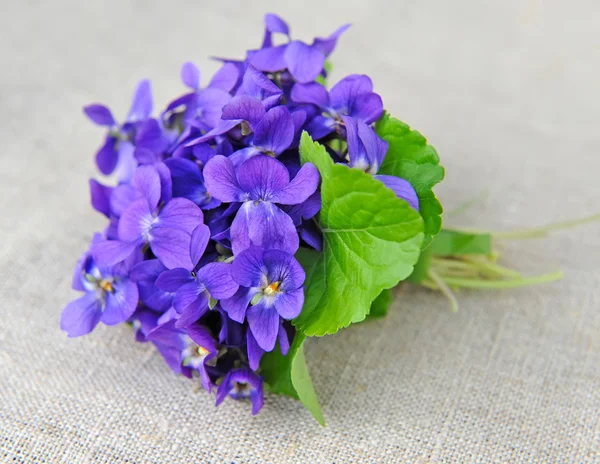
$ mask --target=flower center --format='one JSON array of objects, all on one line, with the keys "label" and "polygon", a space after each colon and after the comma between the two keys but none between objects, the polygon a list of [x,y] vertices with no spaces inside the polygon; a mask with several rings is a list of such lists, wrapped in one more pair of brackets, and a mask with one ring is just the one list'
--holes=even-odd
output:
[{"label": "flower center", "polygon": [[263,293],[268,296],[272,296],[277,293],[279,289],[280,283],[281,282],[277,281],[272,283],[263,289]]},{"label": "flower center", "polygon": [[198,346],[196,352],[197,350],[197,354],[201,357],[204,357],[208,355],[209,351],[205,348],[201,346]]},{"label": "flower center", "polygon": [[102,280],[98,281],[98,286],[104,291],[113,293],[114,291],[113,284],[111,280],[104,279],[100,279]]},{"label": "flower center", "polygon": [[250,388],[248,383],[246,382],[235,382],[234,386],[233,387],[234,392],[239,395],[244,396],[248,395],[249,393]]},{"label": "flower center", "polygon": [[187,367],[191,367],[196,369],[200,367],[209,353],[209,350],[208,350],[202,346],[196,344],[190,340],[188,345],[182,352],[182,364]]},{"label": "flower center", "polygon": [[152,239],[151,233],[153,226],[159,222],[159,219],[156,211],[150,215],[144,215],[140,220],[139,224],[142,231],[142,236],[145,242],[149,243]]}]

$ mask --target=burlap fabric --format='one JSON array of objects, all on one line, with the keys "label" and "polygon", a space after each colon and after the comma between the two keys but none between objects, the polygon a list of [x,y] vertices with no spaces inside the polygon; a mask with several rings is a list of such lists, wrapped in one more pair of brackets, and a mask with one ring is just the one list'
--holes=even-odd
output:
[{"label": "burlap fabric", "polygon": [[177,79],[180,65],[191,58],[201,66],[205,84],[216,65],[207,55],[236,56],[261,41],[262,13],[275,9],[291,21],[296,38],[327,34],[344,21],[355,23],[336,51],[334,80],[350,72],[370,73],[391,112],[427,134],[442,156],[448,175],[439,192],[448,210],[485,190],[489,198],[461,217],[448,217],[448,223],[510,230],[583,216],[598,211],[600,155],[600,96],[598,91],[600,10],[597,1],[470,1],[271,2],[82,2],[1,2],[0,9],[0,264],[0,462],[97,463],[196,462],[224,463],[527,462],[591,463],[600,461],[600,269],[599,225],[590,225],[543,240],[504,243],[505,260],[529,273],[561,269],[567,274],[561,283],[512,291],[460,293],[461,312],[451,313],[443,297],[418,288],[404,288],[386,320],[355,326],[334,336],[307,342],[307,360],[329,424],[321,429],[299,403],[270,395],[260,416],[251,417],[248,405],[229,401],[215,410],[213,396],[194,391],[188,379],[174,377],[151,346],[134,343],[128,327],[99,328],[88,337],[69,341],[58,327],[61,308],[74,295],[69,288],[72,265],[103,221],[88,205],[87,178],[95,174],[92,156],[103,135],[82,117],[80,106],[95,100],[109,103],[117,115],[124,115],[137,78],[152,77],[157,102],[163,103],[183,90]]}]

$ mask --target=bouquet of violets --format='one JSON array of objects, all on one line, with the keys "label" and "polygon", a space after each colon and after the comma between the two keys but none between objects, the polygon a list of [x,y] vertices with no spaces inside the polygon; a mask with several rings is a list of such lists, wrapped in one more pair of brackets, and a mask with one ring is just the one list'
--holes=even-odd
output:
[{"label": "bouquet of violets", "polygon": [[131,324],[137,341],[153,344],[174,373],[199,378],[206,391],[216,391],[217,406],[227,397],[251,400],[253,415],[262,409],[264,390],[296,397],[323,423],[323,416],[304,361],[303,344],[307,337],[328,335],[370,316],[384,316],[391,299],[391,289],[406,279],[443,292],[455,303],[451,287],[508,287],[555,279],[556,273],[528,280],[496,263],[490,234],[445,230],[440,233],[442,208],[431,189],[445,177],[436,152],[421,134],[383,111],[384,105],[368,75],[348,75],[328,89],[329,57],[347,26],[309,44],[290,38],[288,25],[276,15],[266,14],[262,46],[248,51],[244,60],[227,59],[205,87],[201,86],[199,69],[192,63],[182,65],[181,79],[188,90],[154,117],[150,83],[144,79],[137,85],[127,119],[119,123],[107,107],[96,103],[83,108],[90,121],[106,129],[105,139],[95,158],[101,173],[116,178],[116,186],[90,180],[91,205],[109,220],[105,231],[95,234],[90,246],[76,265],[72,286],[83,294],[64,308],[60,327],[71,337],[85,335],[99,325]]}]

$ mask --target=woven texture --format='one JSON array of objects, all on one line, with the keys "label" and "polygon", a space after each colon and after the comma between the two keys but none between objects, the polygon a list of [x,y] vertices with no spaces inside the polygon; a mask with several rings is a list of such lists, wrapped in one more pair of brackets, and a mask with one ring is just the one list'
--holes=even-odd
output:
[{"label": "woven texture", "polygon": [[217,66],[207,55],[235,57],[261,42],[262,14],[274,9],[290,21],[296,38],[327,34],[343,22],[353,22],[334,55],[334,81],[348,73],[369,73],[390,112],[427,134],[447,167],[447,178],[438,192],[448,210],[486,190],[487,199],[459,217],[447,217],[448,224],[501,229],[535,226],[598,212],[600,155],[600,96],[598,91],[600,7],[597,1],[460,1],[375,1],[231,2],[61,1],[52,2],[5,2],[0,6],[1,58],[0,91],[0,462],[95,463],[149,462],[272,463],[454,462],[469,463],[537,462],[600,463],[600,285],[598,223],[539,240],[501,243],[505,261],[529,274],[564,269],[566,276],[560,283],[511,291],[460,292],[461,311],[451,314],[443,297],[419,288],[403,287],[387,319],[358,325],[333,336],[308,341],[306,357],[329,425],[321,429],[298,402],[268,395],[263,412],[252,418],[248,404],[227,401],[216,410],[213,397],[195,389],[189,380],[172,375],[152,346],[136,344],[128,327],[100,327],[89,336],[71,341],[58,329],[61,308],[75,295],[70,289],[71,267],[104,220],[89,207],[87,179],[95,174],[92,158],[103,134],[82,117],[81,106],[95,100],[108,103],[117,115],[124,115],[137,79],[150,77],[160,106],[184,90],[178,79],[180,64],[192,58],[202,69],[205,83]]}]

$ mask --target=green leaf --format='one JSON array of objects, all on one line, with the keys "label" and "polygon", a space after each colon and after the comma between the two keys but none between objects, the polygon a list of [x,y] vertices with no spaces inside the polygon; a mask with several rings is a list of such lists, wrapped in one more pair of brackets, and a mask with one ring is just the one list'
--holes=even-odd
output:
[{"label": "green leaf", "polygon": [[371,306],[369,314],[369,318],[382,318],[386,316],[390,305],[393,299],[392,293],[391,289],[384,289],[379,295],[373,302]]},{"label": "green leaf", "polygon": [[378,174],[392,175],[406,179],[413,185],[419,198],[419,209],[424,221],[425,238],[423,242],[423,250],[430,244],[432,237],[438,234],[441,229],[443,208],[431,189],[444,178],[445,171],[443,167],[439,165],[439,157],[436,151],[418,131],[411,130],[409,126],[386,113],[375,125],[376,133],[389,143],[389,148],[385,159]]},{"label": "green leaf", "polygon": [[319,171],[322,179],[329,176],[331,168],[334,166],[334,162],[327,152],[326,148],[322,145],[313,141],[309,134],[305,130],[301,136],[300,147],[299,145],[301,163],[311,162]]},{"label": "green leaf", "polygon": [[492,253],[492,238],[491,234],[485,233],[470,233],[445,229],[440,232],[440,233],[433,241],[431,249],[434,255],[443,256],[452,256],[463,255],[482,254],[486,255]]},{"label": "green leaf", "polygon": [[[419,283],[427,278],[429,269],[431,265],[433,252],[432,254],[433,245],[421,251],[419,259],[414,268],[413,273],[409,276],[408,281],[414,283]],[[435,243],[439,235],[434,238],[433,242]]]},{"label": "green leaf", "polygon": [[261,373],[269,387],[270,391],[274,393],[283,394],[290,396],[301,401],[304,406],[309,410],[318,423],[324,426],[325,422],[323,414],[307,368],[304,354],[303,345],[306,337],[302,332],[297,332],[293,342],[287,355],[283,357],[278,348],[270,352],[265,353],[261,361]]},{"label": "green leaf", "polygon": [[423,235],[423,221],[419,214],[380,182],[364,172],[341,164],[334,164],[324,148],[315,142],[305,133],[302,137],[300,148],[302,162],[310,161],[320,170],[322,182],[321,186],[322,206],[319,218],[319,224],[323,233],[323,253],[301,250],[297,255],[307,274],[305,286],[305,301],[302,312],[293,322],[296,327],[308,335],[322,335],[334,333],[352,323],[364,320],[374,299],[385,289],[391,288],[410,275],[419,256]]}]

